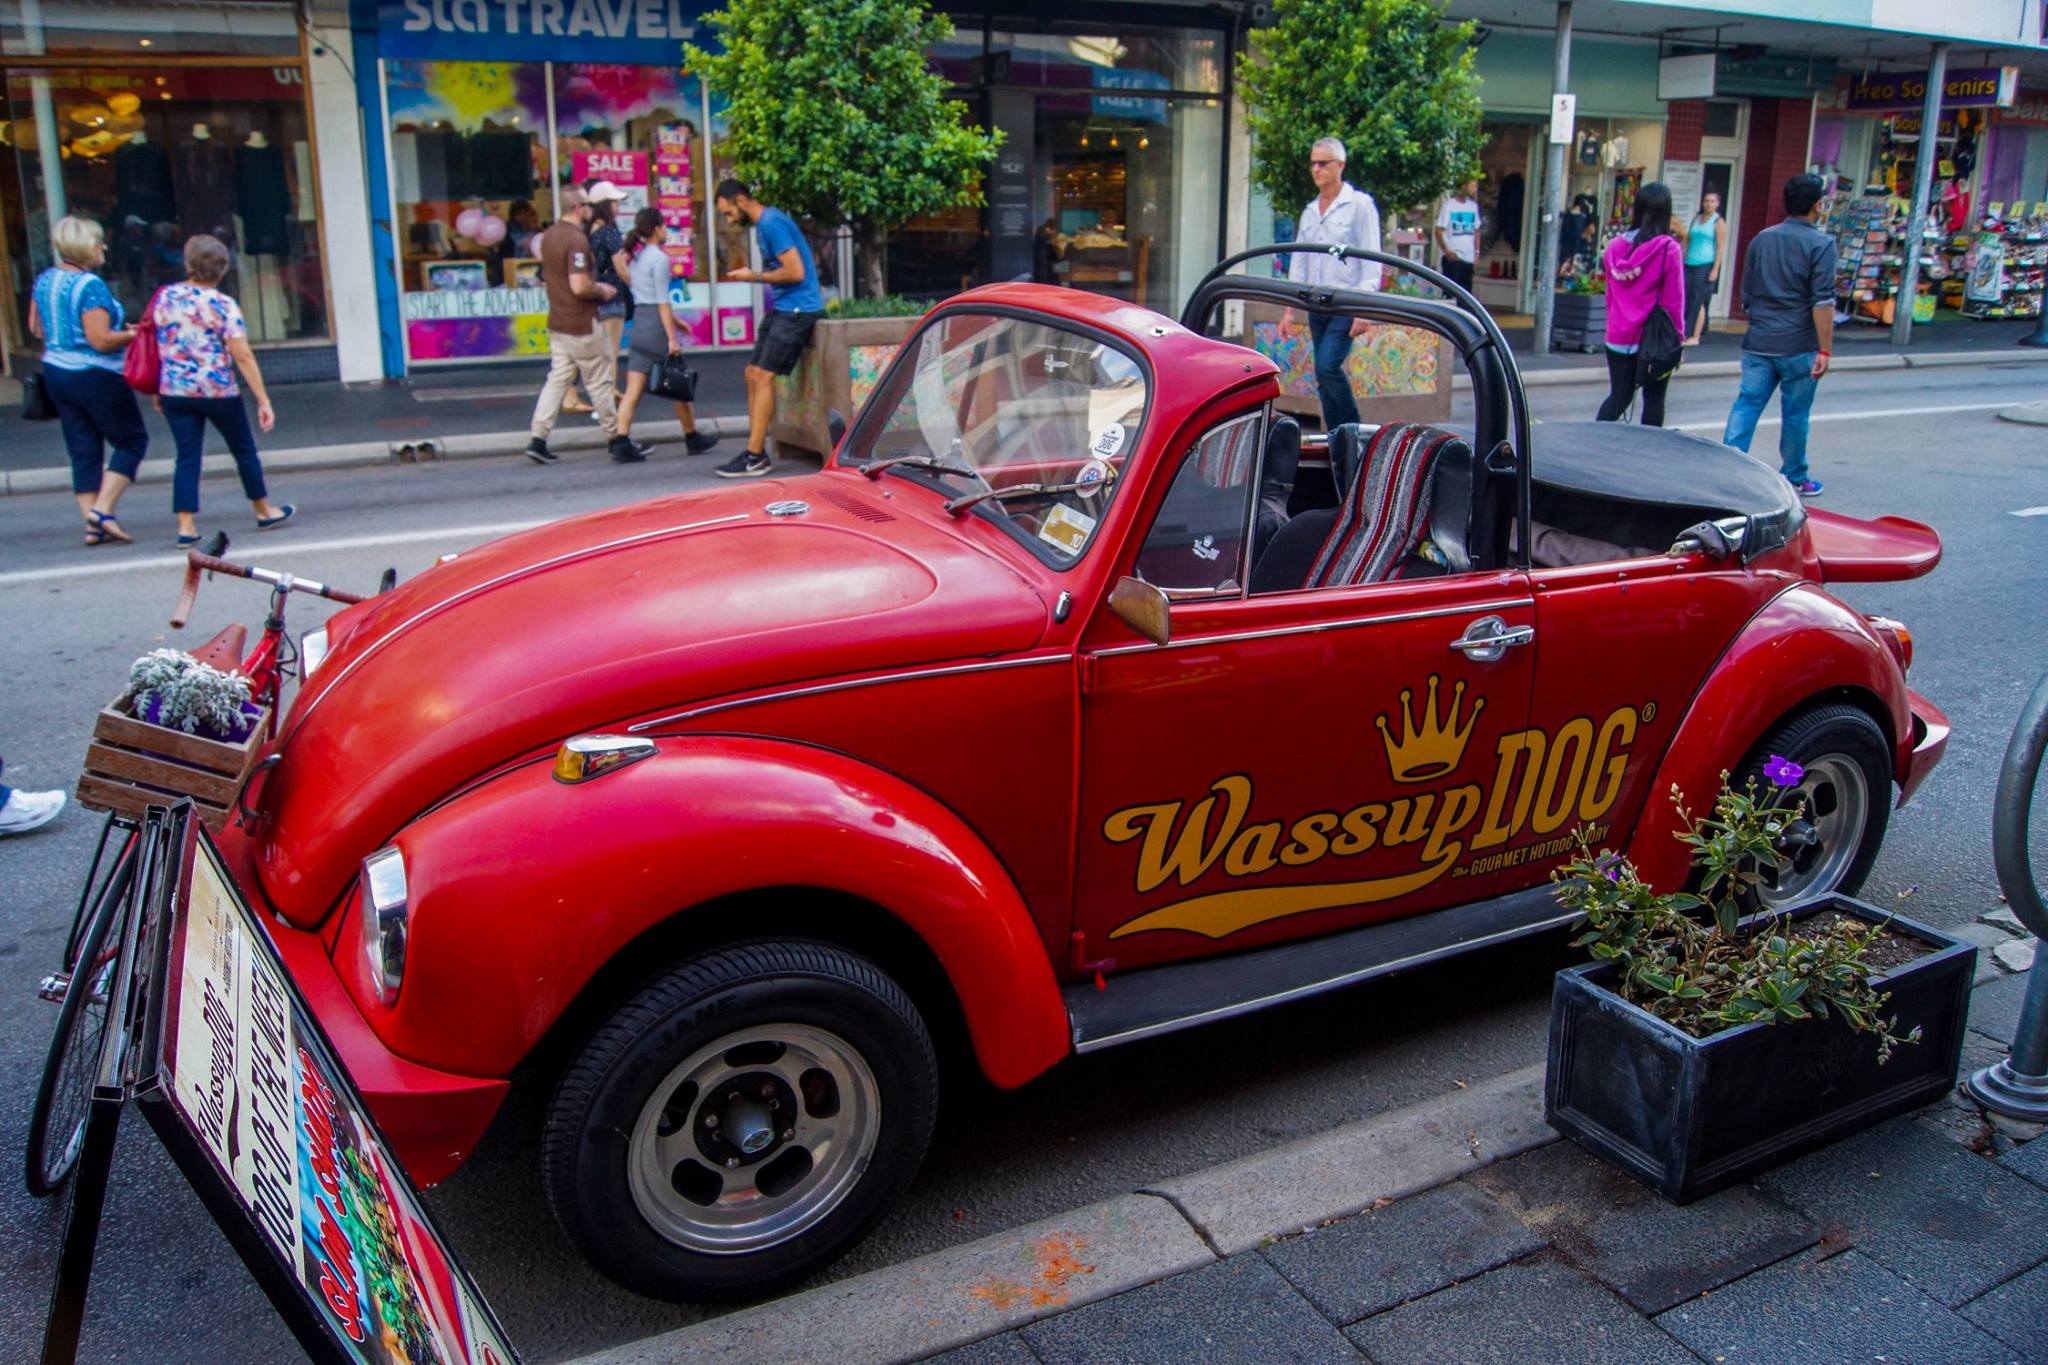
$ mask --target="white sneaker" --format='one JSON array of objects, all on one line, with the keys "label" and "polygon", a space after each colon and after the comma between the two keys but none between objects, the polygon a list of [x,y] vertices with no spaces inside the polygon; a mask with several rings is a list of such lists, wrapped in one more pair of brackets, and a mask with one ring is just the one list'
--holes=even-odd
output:
[{"label": "white sneaker", "polygon": [[58,790],[39,792],[14,790],[0,809],[0,835],[20,834],[38,828],[55,818],[65,806],[67,798],[65,792]]}]

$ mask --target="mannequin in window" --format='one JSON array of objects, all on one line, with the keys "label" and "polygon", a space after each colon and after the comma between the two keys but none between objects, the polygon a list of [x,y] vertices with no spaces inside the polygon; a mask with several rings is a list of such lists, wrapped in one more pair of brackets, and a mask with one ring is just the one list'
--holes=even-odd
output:
[{"label": "mannequin in window", "polygon": [[276,340],[286,335],[285,298],[279,263],[289,252],[290,190],[281,149],[269,143],[265,132],[253,130],[247,142],[234,150],[234,191],[246,267],[241,296],[251,336],[257,340]]},{"label": "mannequin in window", "polygon": [[235,153],[212,137],[210,126],[201,122],[192,126],[190,140],[173,147],[171,157],[182,235],[186,238],[203,234],[218,237],[231,247],[235,245]]}]

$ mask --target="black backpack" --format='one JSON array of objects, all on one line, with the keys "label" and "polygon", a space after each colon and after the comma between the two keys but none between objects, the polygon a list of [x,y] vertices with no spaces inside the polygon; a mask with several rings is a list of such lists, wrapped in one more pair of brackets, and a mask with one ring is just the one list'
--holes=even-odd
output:
[{"label": "black backpack", "polygon": [[1636,355],[1638,384],[1666,381],[1679,368],[1683,355],[1683,338],[1662,306],[1654,306],[1644,324]]}]

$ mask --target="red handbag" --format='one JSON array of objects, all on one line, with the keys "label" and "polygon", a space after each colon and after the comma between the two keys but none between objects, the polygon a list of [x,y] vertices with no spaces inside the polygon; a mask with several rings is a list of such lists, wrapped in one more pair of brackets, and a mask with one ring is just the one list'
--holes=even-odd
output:
[{"label": "red handbag", "polygon": [[153,293],[134,329],[135,334],[128,348],[123,368],[124,381],[136,392],[147,395],[157,395],[160,388],[161,358],[157,335],[155,312],[158,295]]}]

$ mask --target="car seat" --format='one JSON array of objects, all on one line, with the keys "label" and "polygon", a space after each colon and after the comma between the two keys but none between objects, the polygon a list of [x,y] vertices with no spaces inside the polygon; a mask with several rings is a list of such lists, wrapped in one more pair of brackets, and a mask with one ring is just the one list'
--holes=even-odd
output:
[{"label": "car seat", "polygon": [[1268,433],[1255,513],[1254,555],[1268,546],[1290,518],[1288,502],[1298,477],[1301,446],[1301,427],[1294,417],[1282,416],[1274,421]]},{"label": "car seat", "polygon": [[1356,428],[1346,425],[1330,432],[1332,475],[1341,496],[1338,507],[1303,512],[1285,525],[1257,559],[1251,578],[1252,593],[1284,591],[1307,587],[1357,586],[1393,578],[1421,539],[1430,520],[1438,461],[1450,450],[1454,472],[1461,462],[1469,478],[1471,447],[1451,432],[1416,424],[1387,424],[1359,442]]}]

